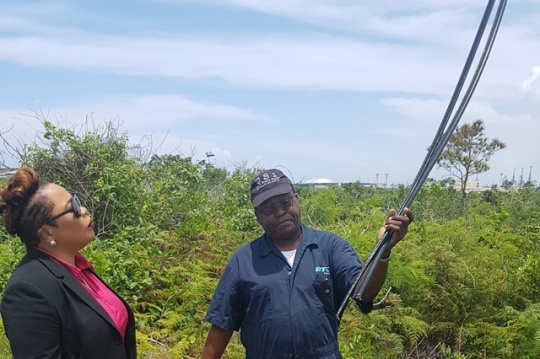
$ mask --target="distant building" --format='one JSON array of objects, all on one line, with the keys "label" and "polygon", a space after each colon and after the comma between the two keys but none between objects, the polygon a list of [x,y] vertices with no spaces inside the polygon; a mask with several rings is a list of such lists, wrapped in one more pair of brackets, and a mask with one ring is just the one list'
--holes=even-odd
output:
[{"label": "distant building", "polygon": [[[466,193],[477,193],[485,191],[491,189],[488,187],[480,187],[479,182],[478,180],[469,180],[466,185],[465,190]],[[458,191],[462,190],[461,189],[461,182],[459,181],[454,181],[454,183],[453,188]]]},{"label": "distant building", "polygon": [[297,183],[296,186],[299,187],[305,187],[313,189],[316,188],[322,188],[339,186],[339,183],[327,178],[315,178],[301,183]]}]

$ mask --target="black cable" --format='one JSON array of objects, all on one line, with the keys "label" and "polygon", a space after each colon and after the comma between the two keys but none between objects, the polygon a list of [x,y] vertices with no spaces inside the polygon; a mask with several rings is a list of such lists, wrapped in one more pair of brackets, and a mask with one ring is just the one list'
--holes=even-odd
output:
[{"label": "black cable", "polygon": [[[437,132],[417,175],[397,213],[401,215],[404,209],[410,205],[422,186],[425,180],[434,166],[456,128],[475,90],[490,53],[503,16],[507,0],[501,0],[482,54],[470,83],[457,111],[448,126],[449,120],[456,104],[472,64],[492,11],[495,0],[490,0],[487,5],[482,19],[463,69],[455,89]],[[363,293],[372,276],[375,269],[392,235],[392,231],[386,231],[382,238],[377,244],[365,263],[338,310],[336,315],[339,321],[350,297],[360,301]]]}]

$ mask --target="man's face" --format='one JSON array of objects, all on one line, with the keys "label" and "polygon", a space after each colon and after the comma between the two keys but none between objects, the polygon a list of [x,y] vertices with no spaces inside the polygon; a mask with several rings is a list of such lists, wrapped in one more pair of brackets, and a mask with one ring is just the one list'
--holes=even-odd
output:
[{"label": "man's face", "polygon": [[297,239],[300,234],[300,225],[301,225],[299,204],[297,196],[292,192],[272,197],[267,200],[255,209],[256,217],[258,222],[263,228],[266,234],[272,241],[285,242]]}]

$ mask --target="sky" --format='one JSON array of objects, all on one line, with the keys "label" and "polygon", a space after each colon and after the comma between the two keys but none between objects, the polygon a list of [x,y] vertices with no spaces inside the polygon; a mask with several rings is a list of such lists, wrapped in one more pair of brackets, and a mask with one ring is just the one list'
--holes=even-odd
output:
[{"label": "sky", "polygon": [[[447,108],[488,1],[454,0],[361,0],[286,0],[266,1],[244,0],[97,0],[17,1],[0,1],[0,133],[13,143],[31,141],[42,129],[37,117],[68,127],[114,121],[134,144],[142,144],[156,153],[189,156],[231,170],[238,168],[280,168],[296,182],[325,177],[336,182],[375,182],[389,184],[409,184],[413,182]],[[502,140],[508,146],[490,158],[490,170],[477,176],[481,186],[499,185],[502,179],[540,180],[540,0],[510,0],[482,77],[459,125],[483,119],[487,138]],[[448,177],[448,172],[435,166],[428,177],[438,180]]]}]

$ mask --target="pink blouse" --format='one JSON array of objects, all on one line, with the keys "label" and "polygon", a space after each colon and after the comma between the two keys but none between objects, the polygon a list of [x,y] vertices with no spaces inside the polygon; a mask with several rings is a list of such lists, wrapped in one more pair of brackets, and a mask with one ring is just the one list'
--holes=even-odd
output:
[{"label": "pink blouse", "polygon": [[75,257],[75,267],[46,251],[36,247],[40,251],[47,254],[58,261],[68,269],[82,285],[103,308],[108,314],[115,324],[124,340],[128,319],[128,313],[124,304],[116,294],[114,293],[89,270],[93,268],[90,262],[81,254],[77,253]]}]

